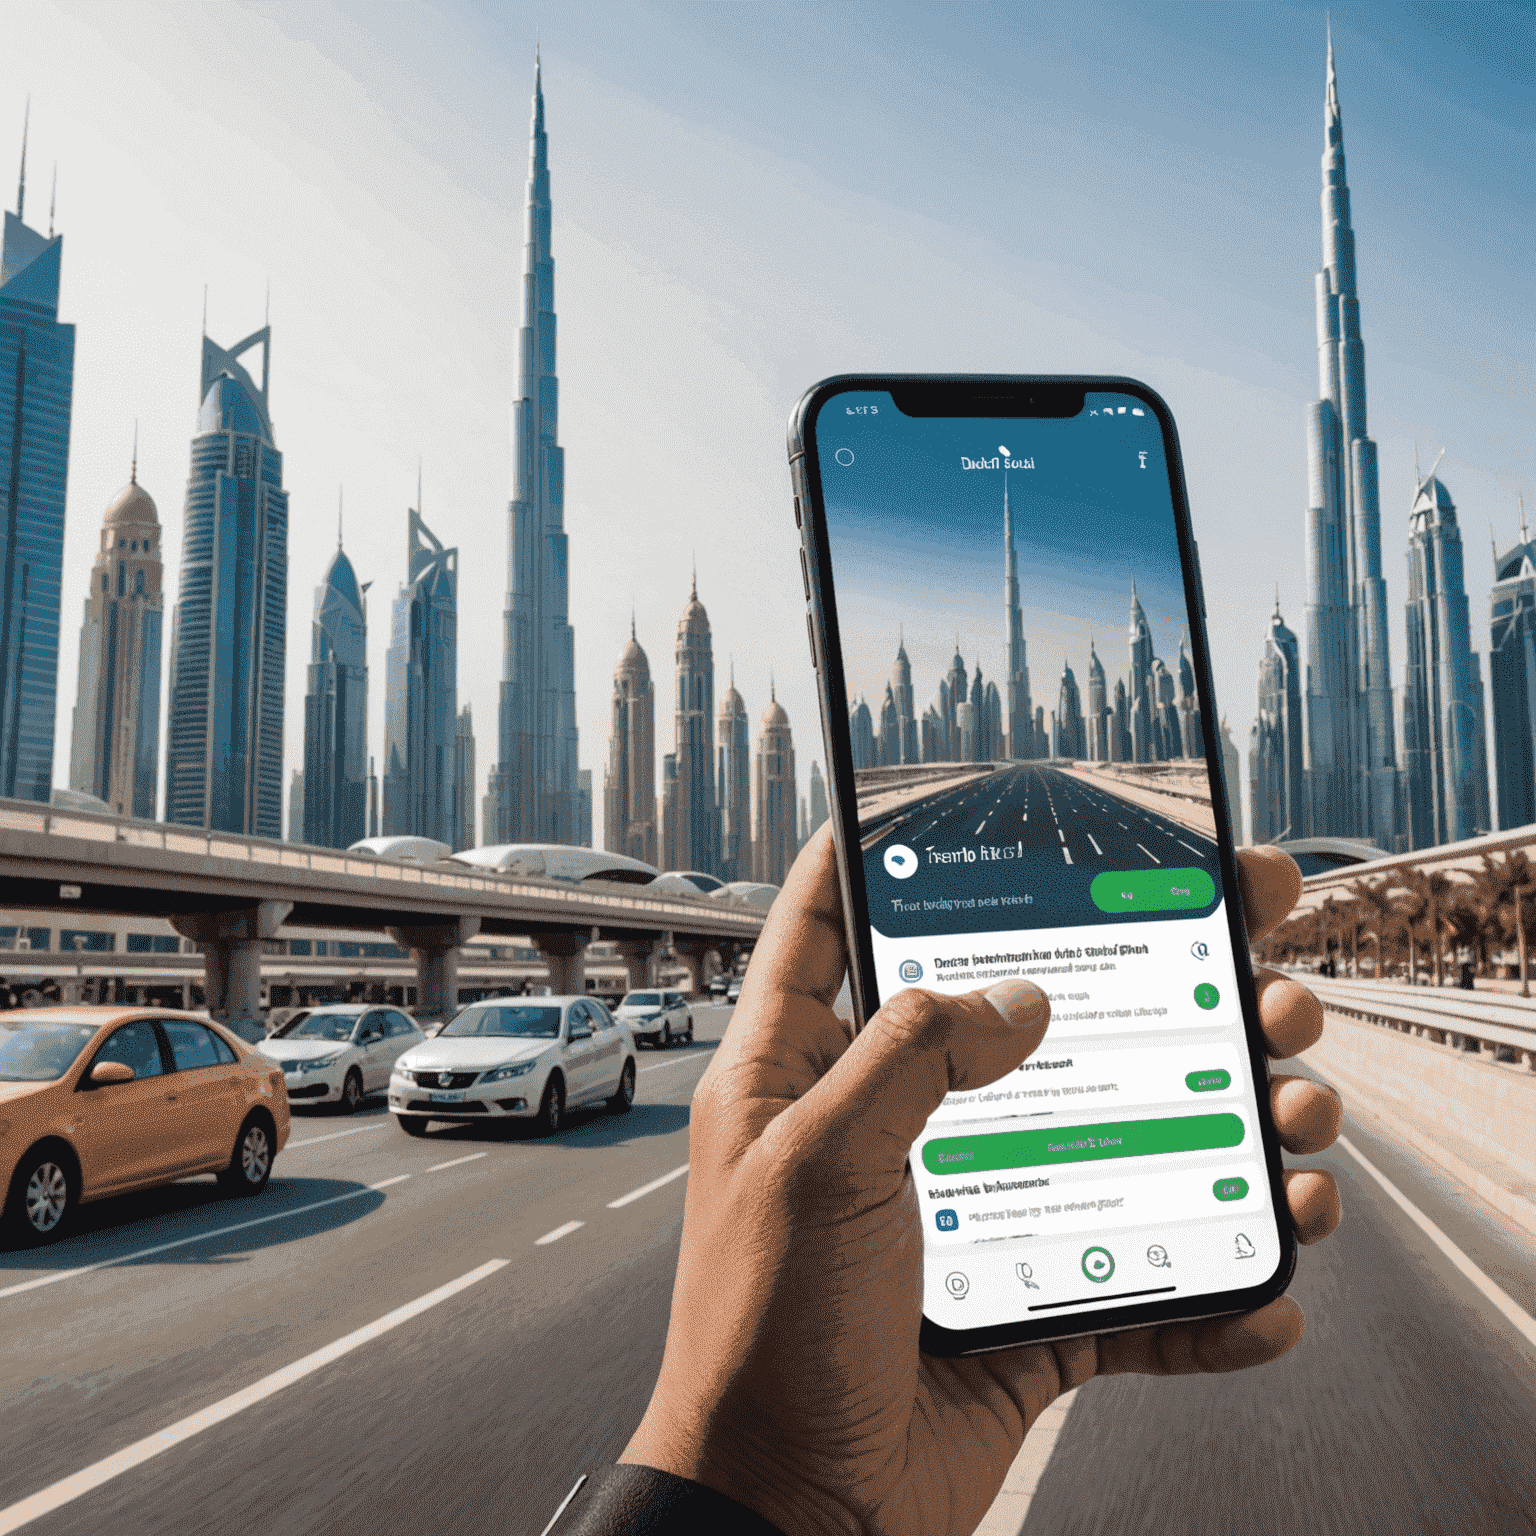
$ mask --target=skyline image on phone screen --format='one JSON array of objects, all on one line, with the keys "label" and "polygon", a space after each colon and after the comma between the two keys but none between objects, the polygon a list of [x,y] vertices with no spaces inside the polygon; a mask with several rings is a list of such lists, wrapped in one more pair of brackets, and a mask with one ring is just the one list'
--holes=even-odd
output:
[{"label": "skyline image on phone screen", "polygon": [[1083,1330],[1082,1316],[1247,1289],[1269,1283],[1287,1259],[1275,1214],[1237,977],[1207,751],[1217,734],[1203,717],[1167,446],[1157,412],[1133,393],[1089,389],[1077,415],[1005,418],[904,415],[888,391],[839,392],[824,402],[813,424],[831,579],[821,588],[846,690],[860,865],[878,1001],[909,987],[964,993],[1023,976],[1047,992],[1053,1013],[1044,1045],[1015,1072],[979,1091],[948,1096],[911,1152],[925,1240],[925,1316],[942,1329],[964,1331],[1037,1322],[1060,1334]]}]

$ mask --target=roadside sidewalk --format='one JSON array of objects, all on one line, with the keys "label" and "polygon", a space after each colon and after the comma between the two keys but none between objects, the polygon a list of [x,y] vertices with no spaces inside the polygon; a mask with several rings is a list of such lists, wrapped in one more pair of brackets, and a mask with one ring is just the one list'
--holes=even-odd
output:
[{"label": "roadside sidewalk", "polygon": [[1536,1078],[1519,1070],[1328,1012],[1324,1038],[1300,1058],[1339,1090],[1349,1110],[1376,1119],[1421,1156],[1531,1234],[1536,1235]]}]

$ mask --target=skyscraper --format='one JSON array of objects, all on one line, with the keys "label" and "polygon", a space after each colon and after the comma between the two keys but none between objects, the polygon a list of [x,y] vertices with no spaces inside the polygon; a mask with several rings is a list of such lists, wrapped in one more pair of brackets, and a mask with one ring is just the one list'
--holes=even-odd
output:
[{"label": "skyscraper", "polygon": [[1490,828],[1481,676],[1477,656],[1471,651],[1468,603],[1464,583],[1462,546],[1452,497],[1433,471],[1418,484],[1411,514],[1408,555],[1407,654],[1404,701],[1404,762],[1411,847],[1422,848],[1467,838]]},{"label": "skyscraper", "polygon": [[900,764],[900,722],[892,684],[887,682],[884,699],[881,707],[879,737],[879,757],[881,766],[894,766]]},{"label": "skyscraper", "polygon": [[1499,828],[1504,829],[1536,823],[1536,546],[1529,538],[1522,500],[1520,506],[1520,542],[1501,556],[1494,550],[1495,581],[1490,596],[1490,666]]},{"label": "skyscraper", "polygon": [[1130,716],[1131,754],[1134,761],[1140,763],[1151,761],[1156,757],[1154,727],[1156,704],[1153,671],[1154,654],[1150,626],[1138,598],[1133,577],[1128,631],[1129,671],[1126,682]]},{"label": "skyscraper", "polygon": [[302,770],[294,769],[291,773],[288,800],[287,840],[296,843],[303,843],[305,793],[304,776]]},{"label": "skyscraper", "polygon": [[638,644],[632,619],[631,638],[622,652],[614,672],[604,809],[605,849],[655,865],[658,860],[655,781],[655,710],[654,689],[645,652]]},{"label": "skyscraper", "polygon": [[[1249,766],[1251,840],[1255,845],[1302,836],[1306,811],[1299,643],[1280,615],[1278,588],[1275,608],[1266,635],[1258,676],[1258,710],[1250,736]],[[1229,779],[1229,794],[1236,798],[1239,788],[1235,774]]]},{"label": "skyscraper", "polygon": [[752,878],[781,887],[797,852],[795,761],[788,715],[777,701],[771,686],[770,703],[763,712],[755,760],[755,827]]},{"label": "skyscraper", "polygon": [[[877,767],[877,751],[874,737],[873,720],[867,701],[863,697],[850,709],[850,731],[852,764],[855,769]],[[926,762],[935,760],[930,754],[930,709],[925,714],[922,731],[922,761]]]},{"label": "skyscraper", "polygon": [[1224,780],[1228,799],[1229,823],[1234,845],[1239,846],[1243,845],[1240,778],[1240,757],[1238,748],[1232,738],[1227,719],[1223,716],[1220,728],[1220,737]]},{"label": "skyscraper", "polygon": [[675,777],[667,787],[676,797],[671,845],[663,850],[666,868],[715,874],[720,852],[720,820],[715,798],[713,663],[710,626],[706,612],[698,597],[696,578],[679,623],[675,652],[676,670],[674,750]]},{"label": "skyscraper", "polygon": [[457,549],[446,549],[424,524],[418,507],[408,513],[407,580],[394,604],[391,645],[386,654],[385,767],[383,790],[383,834],[425,836],[451,846],[458,823],[455,774],[457,627]]},{"label": "skyscraper", "polygon": [[1178,692],[1177,711],[1184,756],[1192,758],[1204,757],[1203,731],[1192,665],[1187,650],[1187,630],[1181,637],[1179,648],[1177,686]]},{"label": "skyscraper", "polygon": [[1110,737],[1113,717],[1106,698],[1106,675],[1101,661],[1097,656],[1095,648],[1090,640],[1089,703],[1087,722],[1088,742],[1088,758],[1092,761],[1110,761]]},{"label": "skyscraper", "polygon": [[1006,682],[1007,740],[1005,756],[1016,760],[1038,756],[1033,737],[1031,706],[1026,650],[1019,597],[1016,554],[1012,528],[1007,476],[1005,472],[1004,479],[1005,598],[1008,643],[1008,670]]},{"label": "skyscraper", "polygon": [[367,836],[367,689],[365,597],[342,547],[339,525],[337,549],[317,591],[305,704],[303,841],[313,846],[345,848]]},{"label": "skyscraper", "polygon": [[901,764],[918,763],[921,759],[921,747],[914,707],[914,698],[910,663],[901,635],[891,675],[890,689],[895,709],[896,733],[892,763]]},{"label": "skyscraper", "polygon": [[505,612],[504,679],[500,691],[497,762],[490,778],[484,834],[487,843],[528,842],[576,843],[578,780],[573,631],[568,621],[567,537],[563,525],[564,460],[557,438],[558,408],[550,188],[541,71],[536,63],[526,207],[522,321],[519,337],[519,399],[513,409],[513,492],[510,508],[510,578]]},{"label": "skyscraper", "polygon": [[[178,598],[172,638],[165,814],[167,822],[275,838],[281,836],[288,529],[288,497],[282,486],[282,457],[275,447],[269,413],[270,327],[265,326],[227,350],[203,335],[198,429],[192,443]],[[262,381],[259,388],[238,359],[257,346],[262,347]]]},{"label": "skyscraper", "polygon": [[[733,676],[718,714],[718,743],[717,802],[719,807],[721,856],[718,874],[726,882],[751,878],[751,749],[749,723],[743,699],[735,687]],[[864,707],[865,732],[868,728],[868,709]],[[858,732],[855,728],[856,750]]]},{"label": "skyscraper", "polygon": [[1367,837],[1382,848],[1393,849],[1400,824],[1401,782],[1396,765],[1386,619],[1386,593],[1381,571],[1376,445],[1368,435],[1364,356],[1341,119],[1331,38],[1328,44],[1322,191],[1323,268],[1315,282],[1321,396],[1309,413],[1309,507],[1307,515],[1307,613],[1306,706],[1308,834]]},{"label": "skyscraper", "polygon": [[577,781],[576,845],[586,848],[592,847],[592,817],[593,807],[592,774],[591,769],[578,769]]},{"label": "skyscraper", "polygon": [[809,798],[808,835],[814,835],[821,825],[827,821],[829,816],[829,807],[825,780],[816,761],[812,762],[809,777]]},{"label": "skyscraper", "polygon": [[452,844],[455,852],[477,847],[475,801],[476,769],[476,750],[471,707],[467,703],[458,715],[456,724],[454,770],[456,819]]},{"label": "skyscraper", "polygon": [[1086,732],[1078,686],[1070,665],[1064,662],[1059,691],[1058,708],[1054,717],[1055,729],[1051,755],[1061,758],[1081,760],[1087,756]]},{"label": "skyscraper", "polygon": [[118,814],[153,820],[157,811],[163,610],[160,529],[155,503],[136,481],[136,457],[129,484],[114,500],[105,514],[100,546],[92,568],[81,630],[77,701],[73,711],[70,786],[105,801]]},{"label": "skyscraper", "polygon": [[23,223],[27,131],[24,127],[16,213],[6,211],[0,253],[0,795],[48,801],[52,788],[63,541],[73,385],[74,326],[57,322],[63,239],[50,228],[46,237]]}]

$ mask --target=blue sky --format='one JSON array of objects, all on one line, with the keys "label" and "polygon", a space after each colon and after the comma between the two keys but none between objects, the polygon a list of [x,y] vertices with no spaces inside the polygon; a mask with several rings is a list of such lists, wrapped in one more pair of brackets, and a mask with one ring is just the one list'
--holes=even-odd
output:
[{"label": "blue sky", "polygon": [[[666,675],[694,552],[722,670],[731,655],[751,713],[765,705],[770,669],[795,727],[802,774],[821,753],[783,455],[784,419],[809,382],[848,370],[1116,372],[1146,379],[1177,415],[1206,575],[1218,700],[1245,750],[1262,635],[1277,578],[1287,620],[1301,629],[1306,405],[1317,393],[1312,299],[1323,126],[1323,7],[1245,4],[947,5],[239,5],[216,0],[124,7],[37,0],[9,13],[0,70],[0,155],[31,91],[34,213],[58,158],[65,317],[79,325],[56,762],[66,771],[79,605],[102,511],[125,479],[133,417],[140,418],[140,478],[160,504],[174,591],[205,282],[211,334],[228,342],[258,326],[271,279],[274,423],[294,506],[286,757],[297,767],[311,597],[332,545],[337,485],[346,484],[349,552],[370,594],[370,717],[378,750],[389,604],[403,571],[406,511],[423,458],[428,524],[462,550],[460,698],[474,705],[482,782],[493,748],[531,48],[541,24],[550,137],[581,760],[602,782],[611,673],[634,605],[655,673]],[[1475,642],[1485,646],[1489,522],[1513,539],[1517,490],[1536,500],[1532,412],[1533,21],[1529,7],[1462,4],[1343,6],[1333,16],[1358,253],[1372,430],[1381,448],[1383,552],[1400,685],[1405,540],[1415,438],[1456,496],[1464,530]]]}]

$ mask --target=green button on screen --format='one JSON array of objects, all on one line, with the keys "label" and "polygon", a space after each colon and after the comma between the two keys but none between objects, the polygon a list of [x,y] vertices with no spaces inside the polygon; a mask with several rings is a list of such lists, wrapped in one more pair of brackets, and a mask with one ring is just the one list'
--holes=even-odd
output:
[{"label": "green button on screen", "polygon": [[1234,1147],[1245,1137],[1244,1121],[1237,1115],[1226,1113],[952,1137],[932,1140],[923,1147],[922,1162],[929,1173],[959,1175],[1034,1166],[1102,1160]]},{"label": "green button on screen", "polygon": [[1217,1180],[1213,1187],[1213,1193],[1218,1200],[1225,1202],[1239,1200],[1245,1197],[1249,1190],[1249,1186],[1246,1180],[1237,1175]]},{"label": "green button on screen", "polygon": [[1097,908],[1105,913],[1144,912],[1205,908],[1214,902],[1216,894],[1214,881],[1206,871],[1198,868],[1161,868],[1154,870],[1108,871],[1095,876],[1090,887],[1090,895]]},{"label": "green button on screen", "polygon": [[1220,994],[1217,988],[1209,983],[1201,983],[1195,987],[1193,994],[1194,1000],[1201,1009],[1209,1011],[1215,1008],[1220,1000]]},{"label": "green button on screen", "polygon": [[1222,1068],[1213,1070],[1193,1072],[1186,1075],[1186,1085],[1192,1092],[1206,1092],[1226,1090],[1231,1084],[1231,1074]]}]

